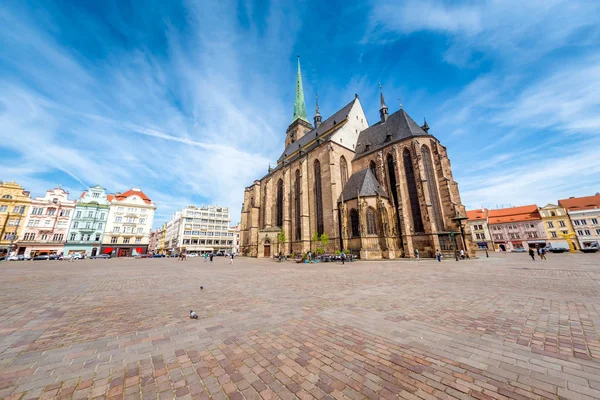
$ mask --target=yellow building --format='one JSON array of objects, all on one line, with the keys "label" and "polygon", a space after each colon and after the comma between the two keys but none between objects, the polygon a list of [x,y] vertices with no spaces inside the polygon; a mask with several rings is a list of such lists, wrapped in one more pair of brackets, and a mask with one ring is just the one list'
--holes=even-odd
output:
[{"label": "yellow building", "polygon": [[548,242],[552,248],[560,248],[574,250],[578,249],[577,244],[576,236],[565,208],[553,204],[549,204],[544,207],[538,209],[542,219]]},{"label": "yellow building", "polygon": [[30,191],[25,191],[22,186],[14,182],[4,182],[0,181],[0,257],[2,257],[14,249],[17,241],[21,236],[24,225],[25,217],[27,216],[31,202]]},{"label": "yellow building", "polygon": [[165,252],[165,245],[166,227],[166,223],[164,223],[160,229],[158,240],[157,249],[157,253],[160,254],[164,254]]}]

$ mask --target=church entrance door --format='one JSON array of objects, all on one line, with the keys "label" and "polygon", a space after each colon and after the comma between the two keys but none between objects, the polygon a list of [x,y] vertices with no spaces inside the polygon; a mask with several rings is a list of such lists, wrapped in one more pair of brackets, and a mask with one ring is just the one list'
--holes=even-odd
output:
[{"label": "church entrance door", "polygon": [[271,252],[271,247],[269,242],[265,242],[264,247],[264,257],[266,258],[270,258]]}]

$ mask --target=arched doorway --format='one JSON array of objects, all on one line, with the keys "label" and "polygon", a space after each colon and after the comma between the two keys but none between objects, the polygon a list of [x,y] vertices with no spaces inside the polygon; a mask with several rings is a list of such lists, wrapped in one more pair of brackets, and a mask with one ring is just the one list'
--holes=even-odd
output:
[{"label": "arched doorway", "polygon": [[264,249],[263,256],[266,258],[270,258],[271,254],[271,245],[269,240],[266,240],[264,244]]},{"label": "arched doorway", "polygon": [[91,254],[92,257],[96,256],[97,252],[97,248],[93,248]]}]

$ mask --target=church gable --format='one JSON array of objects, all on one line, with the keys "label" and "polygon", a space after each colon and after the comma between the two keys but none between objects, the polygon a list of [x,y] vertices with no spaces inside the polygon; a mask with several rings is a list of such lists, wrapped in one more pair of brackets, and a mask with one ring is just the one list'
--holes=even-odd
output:
[{"label": "church gable", "polygon": [[345,119],[346,123],[331,136],[330,140],[354,152],[360,132],[367,128],[368,128],[368,122],[358,97],[356,97],[352,104]]},{"label": "church gable", "polygon": [[345,185],[342,194],[342,198],[339,200],[346,201],[359,197],[379,196],[387,198],[388,196],[384,189],[380,185],[376,178],[368,167],[353,174]]}]

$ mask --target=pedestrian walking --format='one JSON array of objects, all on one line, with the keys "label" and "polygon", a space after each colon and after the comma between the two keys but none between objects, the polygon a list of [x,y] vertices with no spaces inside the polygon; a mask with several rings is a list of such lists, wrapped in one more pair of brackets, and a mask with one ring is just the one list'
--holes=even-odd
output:
[{"label": "pedestrian walking", "polygon": [[436,257],[438,262],[441,262],[442,255],[439,249],[437,250],[436,251]]},{"label": "pedestrian walking", "polygon": [[529,254],[533,261],[535,261],[535,252],[532,247],[531,249],[530,247],[529,252]]},{"label": "pedestrian walking", "polygon": [[415,257],[418,262],[420,259],[419,250],[417,249],[415,249],[414,252]]},{"label": "pedestrian walking", "polygon": [[230,263],[228,264],[233,264],[234,256],[234,255],[232,252],[230,255]]},{"label": "pedestrian walking", "polygon": [[461,249],[460,252],[460,256],[463,261],[465,258],[465,254],[464,249]]},{"label": "pedestrian walking", "polygon": [[542,260],[546,260],[545,251],[545,249],[544,248],[540,248],[540,257]]},{"label": "pedestrian walking", "polygon": [[205,252],[203,256],[204,258],[204,262],[207,262],[208,255],[209,254]]},{"label": "pedestrian walking", "polygon": [[341,257],[342,265],[344,265],[345,264],[346,256],[345,252],[343,252],[341,253]]},{"label": "pedestrian walking", "polygon": [[210,253],[209,258],[211,263],[212,263],[214,254],[212,253]]}]

